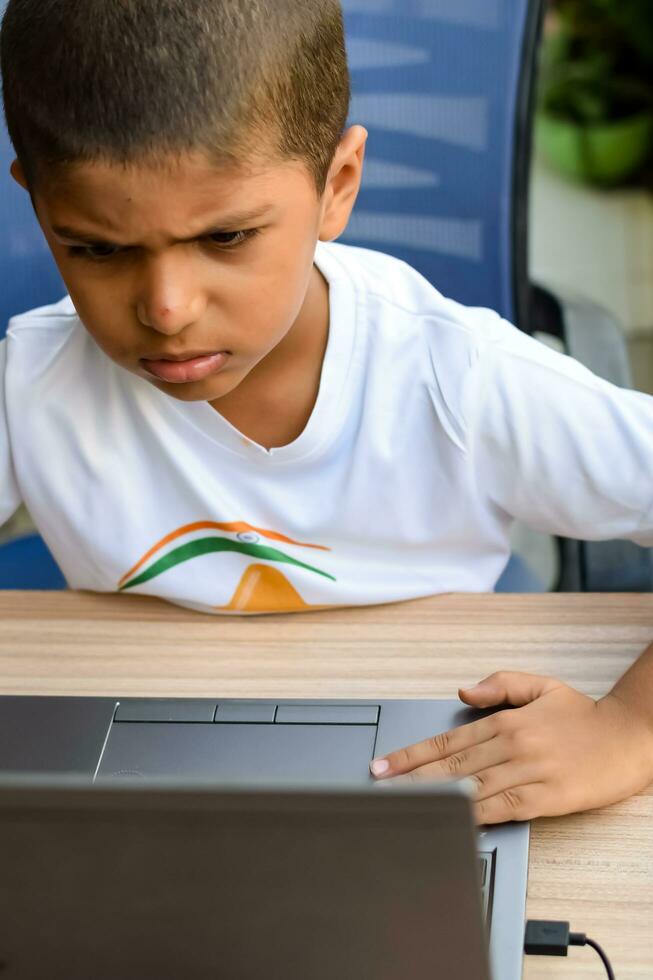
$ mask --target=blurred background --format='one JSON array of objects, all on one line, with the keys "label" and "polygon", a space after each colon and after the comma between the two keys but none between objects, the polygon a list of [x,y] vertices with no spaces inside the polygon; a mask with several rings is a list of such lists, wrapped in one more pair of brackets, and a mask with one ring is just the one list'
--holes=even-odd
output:
[{"label": "blurred background", "polygon": [[635,387],[653,394],[653,3],[649,0],[549,0],[540,52],[529,224],[531,278],[578,292],[614,312],[626,332]]}]

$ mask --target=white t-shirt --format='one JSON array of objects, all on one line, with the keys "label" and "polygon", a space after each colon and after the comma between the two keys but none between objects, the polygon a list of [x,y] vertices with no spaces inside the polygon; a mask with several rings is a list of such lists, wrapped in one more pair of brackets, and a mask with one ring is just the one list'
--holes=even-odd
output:
[{"label": "white t-shirt", "polygon": [[330,322],[318,398],[305,430],[290,445],[268,450],[246,438],[206,402],[180,402],[112,362],[85,330],[69,298],[13,318],[0,349],[0,525],[24,502],[72,589],[154,595],[209,614],[290,611],[394,601],[445,592],[491,592],[510,555],[509,534],[514,518],[544,532],[582,539],[626,538],[653,546],[653,397],[616,387],[526,335],[488,309],[466,307],[444,297],[409,265],[384,253],[335,243],[317,243],[315,261],[329,284]]}]

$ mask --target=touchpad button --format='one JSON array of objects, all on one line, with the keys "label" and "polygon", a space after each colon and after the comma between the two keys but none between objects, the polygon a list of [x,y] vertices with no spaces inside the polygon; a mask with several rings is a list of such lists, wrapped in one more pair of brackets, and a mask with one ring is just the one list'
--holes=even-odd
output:
[{"label": "touchpad button", "polygon": [[113,724],[96,778],[127,777],[197,779],[248,785],[264,782],[298,781],[304,784],[330,782],[367,782],[377,729],[375,725],[230,724],[212,725],[150,723],[146,724]]}]

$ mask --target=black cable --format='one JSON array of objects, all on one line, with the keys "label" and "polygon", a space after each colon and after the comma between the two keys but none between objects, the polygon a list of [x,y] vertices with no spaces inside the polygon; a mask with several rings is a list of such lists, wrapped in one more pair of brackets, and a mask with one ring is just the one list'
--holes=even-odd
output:
[{"label": "black cable", "polygon": [[597,952],[607,972],[608,980],[615,980],[615,976],[607,956],[598,943],[583,933],[569,933],[569,922],[559,921],[535,920],[527,920],[524,944],[524,952],[529,955],[548,955],[567,956],[568,945],[589,945]]},{"label": "black cable", "polygon": [[582,933],[570,933],[569,945],[587,945],[592,947],[598,954],[607,972],[608,980],[615,980],[615,976],[613,970],[606,954],[598,943]]}]

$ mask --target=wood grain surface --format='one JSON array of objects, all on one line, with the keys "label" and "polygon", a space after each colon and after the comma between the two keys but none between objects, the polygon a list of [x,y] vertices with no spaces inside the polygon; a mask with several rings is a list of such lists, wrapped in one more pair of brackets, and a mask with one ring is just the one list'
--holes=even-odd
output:
[{"label": "wood grain surface", "polygon": [[[507,669],[552,675],[597,698],[605,693],[653,639],[653,594],[446,595],[394,604],[297,614],[250,616],[212,616],[177,607],[155,598],[75,592],[28,592],[0,591],[0,694],[126,695],[248,697],[456,698],[458,686],[468,686],[495,670]],[[653,785],[633,798],[596,811],[532,821],[527,917],[569,920],[573,931],[583,932],[600,942],[610,957],[618,980],[653,980]],[[524,958],[524,980],[590,980],[606,976],[596,952],[586,947],[570,949],[568,958]]]}]

